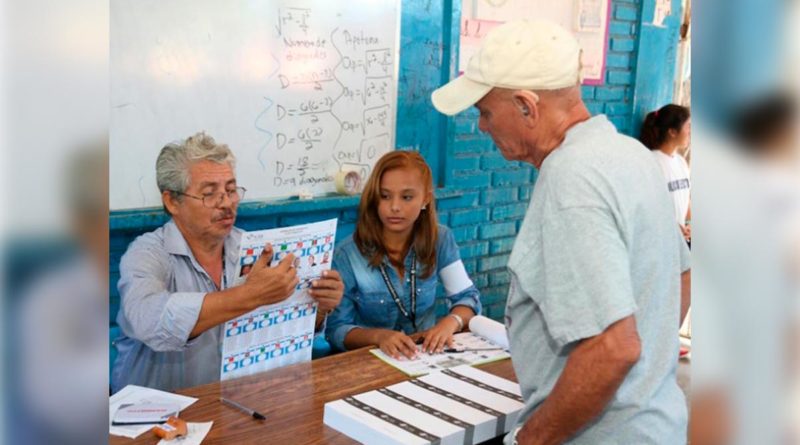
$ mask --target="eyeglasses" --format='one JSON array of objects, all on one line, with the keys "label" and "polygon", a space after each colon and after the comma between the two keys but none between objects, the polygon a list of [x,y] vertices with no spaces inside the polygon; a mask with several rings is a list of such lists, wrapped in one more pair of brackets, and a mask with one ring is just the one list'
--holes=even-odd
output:
[{"label": "eyeglasses", "polygon": [[204,194],[201,196],[196,196],[177,191],[171,191],[174,193],[196,199],[201,200],[206,208],[217,208],[223,203],[225,195],[232,203],[236,203],[242,200],[245,196],[246,188],[242,187],[237,187],[234,189],[211,193]]}]

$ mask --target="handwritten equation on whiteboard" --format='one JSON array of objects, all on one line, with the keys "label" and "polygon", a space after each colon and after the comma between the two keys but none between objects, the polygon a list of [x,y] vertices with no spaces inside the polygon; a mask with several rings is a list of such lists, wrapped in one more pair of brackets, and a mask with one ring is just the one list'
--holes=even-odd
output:
[{"label": "handwritten equation on whiteboard", "polygon": [[[279,56],[283,62],[276,78],[279,90],[303,91],[303,95],[285,95],[275,102],[274,112],[270,117],[277,131],[272,143],[277,154],[270,167],[273,174],[272,187],[294,193],[298,188],[332,183],[337,170],[356,170],[365,178],[376,159],[392,148],[395,83],[395,58],[392,44],[382,36],[351,26],[334,27],[325,35],[320,34],[314,22],[318,13],[312,8],[289,7],[279,9],[276,28],[279,38]],[[319,152],[330,156],[319,157]],[[285,128],[296,129],[286,133]],[[316,65],[317,69],[306,69]]]},{"label": "handwritten equation on whiteboard", "polygon": [[161,146],[203,131],[230,147],[236,156],[237,182],[248,188],[248,200],[290,197],[305,192],[317,196],[336,191],[334,178],[339,170],[356,171],[366,178],[378,158],[395,147],[400,0],[351,0],[343,3],[324,0],[275,0],[256,2],[245,0],[118,0],[112,3],[111,74],[110,179],[110,203],[113,210],[161,206],[154,167]]}]

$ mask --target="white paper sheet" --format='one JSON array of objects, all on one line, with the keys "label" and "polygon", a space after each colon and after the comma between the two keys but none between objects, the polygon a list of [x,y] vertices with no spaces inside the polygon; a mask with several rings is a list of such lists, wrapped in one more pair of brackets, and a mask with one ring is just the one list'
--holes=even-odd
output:
[{"label": "white paper sheet", "polygon": [[654,13],[653,26],[664,27],[664,22],[668,16],[672,14],[671,0],[656,0],[656,4]]},{"label": "white paper sheet", "polygon": [[470,319],[469,326],[470,331],[475,333],[508,350],[509,348],[509,341],[506,328],[502,323],[496,321],[481,315],[476,315]]},{"label": "white paper sheet", "polygon": [[109,430],[110,434],[125,437],[134,438],[151,429],[155,425],[138,425],[112,426],[111,423],[118,408],[121,404],[140,403],[177,403],[182,410],[189,406],[199,399],[134,385],[129,385],[110,397],[109,404]]},{"label": "white paper sheet", "polygon": [[225,323],[220,377],[222,381],[310,360],[314,334],[317,305],[307,292],[313,280],[319,278],[324,270],[329,270],[332,262],[337,219],[314,223],[245,233],[242,235],[234,285],[243,283],[249,270],[261,254],[265,244],[270,243],[273,249],[273,266],[290,253],[295,254],[295,267],[300,281],[293,295],[283,302],[261,307]]},{"label": "white paper sheet", "polygon": [[158,445],[199,445],[209,432],[214,422],[205,422],[203,423],[187,423],[187,436],[180,436],[168,441],[163,439],[158,442]]},{"label": "white paper sheet", "polygon": [[[385,354],[379,349],[369,351],[382,360],[411,376],[418,376],[427,374],[431,372],[450,368],[462,365],[473,365],[487,363],[507,358],[511,355],[504,349],[500,349],[476,351],[468,351],[457,353],[449,353],[429,354],[421,351],[422,346],[418,345],[418,356],[414,359],[395,359]],[[500,348],[500,346],[483,337],[471,332],[454,334],[454,349],[475,349]]]},{"label": "white paper sheet", "polygon": [[[446,375],[442,373],[432,373],[419,378],[420,380],[433,386],[476,402],[482,405],[504,413],[520,410],[524,405],[523,403],[498,394],[490,390],[483,389],[455,378]],[[519,390],[513,392],[519,395]]]},{"label": "white paper sheet", "polygon": [[604,1],[600,0],[580,0],[577,2],[576,25],[576,31],[583,32],[600,32],[602,29],[606,5]]},{"label": "white paper sheet", "polygon": [[456,434],[464,429],[440,419],[430,414],[375,391],[365,393],[353,396],[360,401],[385,413],[389,413],[394,417],[405,423],[411,424],[422,430],[433,434],[438,437],[443,437]]}]

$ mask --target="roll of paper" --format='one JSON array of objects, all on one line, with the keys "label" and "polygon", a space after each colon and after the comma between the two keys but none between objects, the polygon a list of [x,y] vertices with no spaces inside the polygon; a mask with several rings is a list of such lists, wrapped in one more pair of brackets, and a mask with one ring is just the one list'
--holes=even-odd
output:
[{"label": "roll of paper", "polygon": [[470,331],[482,336],[507,350],[509,349],[509,341],[505,326],[501,323],[481,315],[473,316],[469,323],[469,327]]},{"label": "roll of paper", "polygon": [[351,195],[359,193],[361,188],[361,178],[358,172],[354,171],[340,171],[336,173],[335,181],[336,189],[338,193]]}]

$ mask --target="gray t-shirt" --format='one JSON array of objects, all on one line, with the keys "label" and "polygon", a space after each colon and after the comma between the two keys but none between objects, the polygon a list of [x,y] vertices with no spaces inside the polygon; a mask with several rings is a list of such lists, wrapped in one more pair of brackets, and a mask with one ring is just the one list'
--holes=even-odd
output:
[{"label": "gray t-shirt", "polygon": [[680,274],[689,268],[688,250],[674,221],[672,203],[663,184],[663,176],[649,150],[633,139],[618,133],[605,116],[596,116],[569,129],[564,142],[545,159],[508,265],[512,277],[506,311],[506,324],[511,342],[512,360],[526,403],[518,421],[523,424],[551,392],[576,341],[598,335],[614,322],[634,314],[642,346],[641,356],[603,412],[568,443],[585,444],[678,444],[686,442],[687,413],[685,398],[676,381],[679,342]]}]

